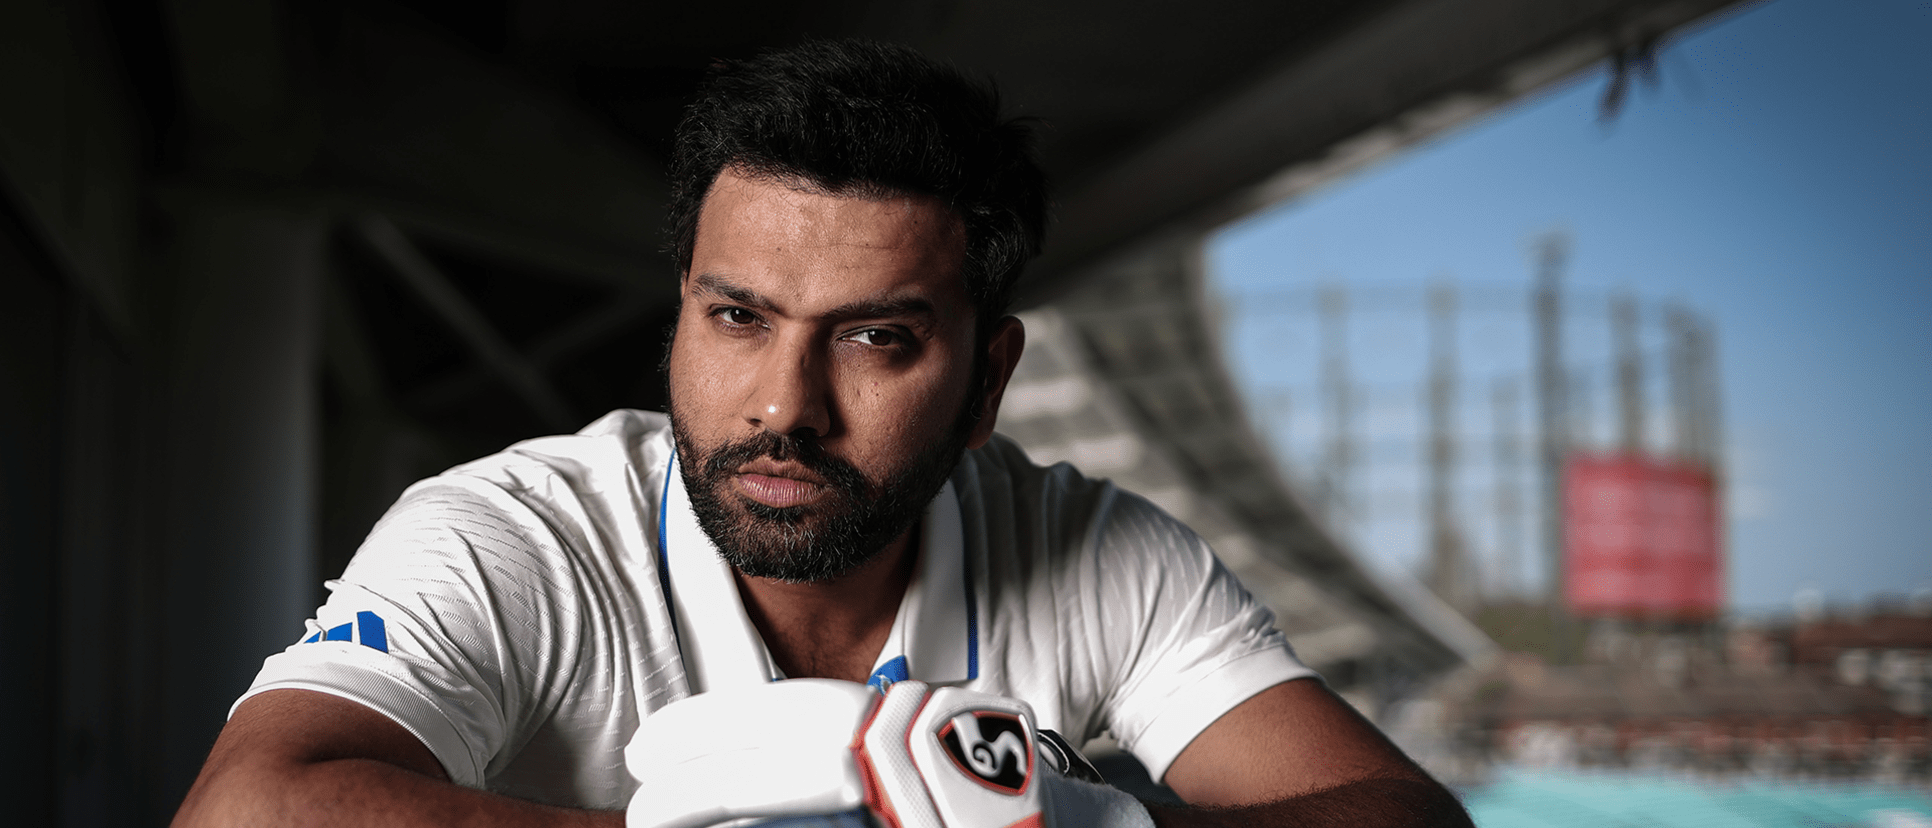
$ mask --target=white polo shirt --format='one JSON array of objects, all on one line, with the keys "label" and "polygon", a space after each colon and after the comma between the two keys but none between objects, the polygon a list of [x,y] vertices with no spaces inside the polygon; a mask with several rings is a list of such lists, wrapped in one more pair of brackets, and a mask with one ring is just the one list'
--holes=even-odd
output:
[{"label": "white polo shirt", "polygon": [[[412,486],[371,532],[299,642],[268,659],[244,699],[272,688],[305,688],[355,700],[392,718],[422,740],[456,783],[555,804],[622,809],[636,785],[623,768],[622,751],[642,716],[693,692],[782,678],[745,612],[730,571],[691,514],[664,415],[618,410],[573,435],[533,439]],[[1061,465],[1038,468],[1016,446],[1000,437],[967,455],[925,514],[915,571],[873,675],[954,684],[1026,700],[1040,721],[1078,743],[1108,730],[1159,779],[1184,746],[1223,713],[1264,688],[1314,673],[1297,661],[1266,610],[1247,594],[1195,534],[1143,499]]]}]

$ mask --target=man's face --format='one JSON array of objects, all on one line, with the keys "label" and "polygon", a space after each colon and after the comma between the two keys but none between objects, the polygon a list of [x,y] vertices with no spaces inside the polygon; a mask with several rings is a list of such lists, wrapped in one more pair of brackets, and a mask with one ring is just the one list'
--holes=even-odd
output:
[{"label": "man's face", "polygon": [[728,169],[714,183],[702,210],[669,364],[671,413],[685,480],[699,521],[729,562],[748,575],[792,581],[823,581],[853,569],[905,534],[952,470],[963,447],[985,442],[993,418],[973,419],[983,391],[974,387],[975,317],[961,277],[965,246],[962,223],[937,200],[917,197],[866,199],[827,195],[784,182],[751,179]]}]

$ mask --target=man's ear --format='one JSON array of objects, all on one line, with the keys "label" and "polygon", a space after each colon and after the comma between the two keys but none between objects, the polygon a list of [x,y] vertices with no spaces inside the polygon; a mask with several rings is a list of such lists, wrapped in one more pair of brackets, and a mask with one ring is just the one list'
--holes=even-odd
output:
[{"label": "man's ear", "polygon": [[983,387],[977,391],[981,396],[977,401],[982,415],[975,423],[967,443],[968,448],[979,448],[987,442],[994,431],[998,409],[1005,389],[1021,357],[1025,342],[1024,326],[1016,316],[1006,316],[997,323],[987,343],[987,366]]}]

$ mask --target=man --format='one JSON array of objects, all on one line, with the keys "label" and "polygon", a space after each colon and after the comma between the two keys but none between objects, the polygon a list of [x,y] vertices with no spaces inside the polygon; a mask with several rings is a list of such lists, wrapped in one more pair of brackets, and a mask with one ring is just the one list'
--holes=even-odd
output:
[{"label": "man", "polygon": [[[1037,250],[1045,218],[1044,186],[1024,125],[1000,119],[994,95],[902,48],[851,42],[813,44],[720,69],[678,129],[670,229],[681,273],[682,303],[669,356],[670,416],[616,411],[576,435],[529,441],[413,486],[370,535],[301,642],[270,658],[224,729],[176,824],[617,825],[625,805],[654,794],[627,775],[623,750],[645,716],[696,693],[772,694],[780,677],[947,684],[1023,700],[1046,727],[1081,740],[1109,731],[1199,811],[1126,805],[1122,813],[1167,824],[1467,824],[1457,803],[1298,663],[1271,621],[1191,533],[1145,501],[1062,466],[1042,470],[993,433],[1000,397],[1025,344],[1022,326],[1004,313],[1023,262]],[[631,751],[690,750],[694,745],[648,744]]]}]

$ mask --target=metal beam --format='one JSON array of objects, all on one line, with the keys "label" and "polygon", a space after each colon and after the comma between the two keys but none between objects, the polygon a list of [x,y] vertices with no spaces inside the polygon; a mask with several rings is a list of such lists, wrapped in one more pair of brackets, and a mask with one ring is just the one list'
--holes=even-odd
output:
[{"label": "metal beam", "polygon": [[354,192],[330,192],[330,203],[346,215],[378,214],[384,216],[410,236],[541,271],[562,281],[653,293],[664,303],[677,302],[678,286],[669,258],[647,245],[616,245],[605,239],[570,234],[451,205],[433,205]]},{"label": "metal beam", "polygon": [[[569,358],[628,328],[640,317],[664,305],[656,290],[637,289],[620,296],[616,301],[579,316],[553,330],[529,350],[527,360],[537,371],[544,371]],[[454,375],[415,390],[408,395],[408,407],[433,409],[452,404],[478,391],[491,380],[492,369],[485,365],[474,365]]]},{"label": "metal beam", "polygon": [[500,334],[483,313],[464,297],[438,268],[389,219],[372,213],[359,219],[354,225],[364,240],[431,309],[448,324],[486,367],[498,375],[550,428],[566,431],[579,427],[578,418],[541,372]]}]

